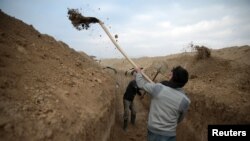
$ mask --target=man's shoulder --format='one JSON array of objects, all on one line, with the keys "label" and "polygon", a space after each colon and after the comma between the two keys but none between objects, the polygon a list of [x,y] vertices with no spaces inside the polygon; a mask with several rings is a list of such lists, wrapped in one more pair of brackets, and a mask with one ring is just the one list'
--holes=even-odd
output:
[{"label": "man's shoulder", "polygon": [[164,91],[167,93],[173,93],[175,97],[176,95],[177,97],[186,99],[187,101],[191,101],[190,100],[183,89],[184,88],[172,88],[171,86],[167,86],[161,83],[159,83],[158,82],[157,87],[164,87]]},{"label": "man's shoulder", "polygon": [[187,101],[189,104],[191,101],[188,96],[187,97],[185,90],[184,92],[183,88],[181,88],[177,90],[180,92],[180,93],[184,101]]}]

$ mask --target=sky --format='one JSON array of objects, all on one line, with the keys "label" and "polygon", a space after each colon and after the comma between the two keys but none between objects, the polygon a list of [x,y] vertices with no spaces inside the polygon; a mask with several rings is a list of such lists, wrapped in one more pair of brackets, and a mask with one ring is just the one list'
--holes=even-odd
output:
[{"label": "sky", "polygon": [[123,58],[122,54],[119,52],[100,26],[97,24],[92,24],[88,30],[76,30],[68,19],[67,14],[68,8],[78,9],[85,16],[90,16],[95,17],[103,21],[105,25],[108,29],[112,36],[118,35],[117,42],[122,49],[128,56],[133,58],[142,57],[164,56],[188,51],[191,43],[195,45],[203,45],[209,48],[216,49],[233,46],[250,45],[250,0],[146,0],[78,0],[0,0],[0,9],[7,14],[21,20],[26,23],[35,27],[40,33],[52,36],[59,41],[63,41],[76,51],[82,51],[89,55],[99,58]]}]

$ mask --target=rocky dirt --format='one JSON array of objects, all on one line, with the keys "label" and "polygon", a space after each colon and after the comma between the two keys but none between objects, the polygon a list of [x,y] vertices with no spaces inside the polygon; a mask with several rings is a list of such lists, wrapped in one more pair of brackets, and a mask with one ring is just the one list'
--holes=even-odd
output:
[{"label": "rocky dirt", "polygon": [[115,119],[115,82],[113,78],[101,68],[98,64],[85,54],[80,54],[67,46],[66,44],[60,41],[56,41],[53,37],[38,32],[31,25],[27,25],[21,21],[8,16],[0,12],[0,88],[0,140],[10,141],[19,140],[31,141],[42,140],[107,140]]},{"label": "rocky dirt", "polygon": [[[135,99],[135,104],[137,108],[137,118],[135,126],[129,124],[128,131],[124,132],[122,129],[123,106],[122,101],[123,94],[128,83],[133,78],[124,75],[126,70],[130,70],[131,66],[125,59],[109,59],[103,60],[101,65],[97,63],[90,57],[84,53],[78,53],[61,41],[57,41],[52,37],[48,35],[40,33],[30,25],[0,12],[0,123],[0,140],[9,141],[15,140],[36,141],[48,140],[59,141],[63,140],[86,141],[118,141],[139,141],[146,140],[147,130],[147,118],[149,103],[149,97],[145,96],[142,100],[137,97]],[[177,140],[182,141],[207,141],[207,124],[250,124],[250,86],[250,46],[243,46],[241,47],[233,47],[216,50],[212,50],[209,58],[197,60],[194,53],[184,53],[159,57],[133,59],[137,64],[145,69],[145,73],[152,78],[155,74],[159,66],[164,65],[168,72],[173,66],[180,65],[186,67],[190,74],[190,79],[188,83],[184,88],[192,102],[187,117],[179,126],[177,132]],[[156,79],[156,82],[166,79],[167,73],[159,73]],[[107,66],[117,69],[117,73],[113,70],[107,68]]]},{"label": "rocky dirt", "polygon": [[74,27],[79,30],[85,29],[87,30],[90,26],[91,23],[98,23],[99,21],[100,20],[94,17],[86,17],[81,14],[78,9],[68,9],[68,17]]}]

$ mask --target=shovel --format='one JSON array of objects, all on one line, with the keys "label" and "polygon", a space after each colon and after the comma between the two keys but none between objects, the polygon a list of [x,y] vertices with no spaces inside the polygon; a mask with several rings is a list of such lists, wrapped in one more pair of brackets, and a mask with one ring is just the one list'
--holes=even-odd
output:
[{"label": "shovel", "polygon": [[[168,67],[166,63],[162,63],[160,64],[156,64],[155,69],[156,67],[156,71],[157,70],[155,75],[154,76],[152,80],[153,82],[155,80],[159,73],[164,74],[166,73]],[[147,92],[144,92],[142,96],[142,99],[146,94]]]},{"label": "shovel", "polygon": [[[76,9],[68,9],[68,12],[69,18],[74,26],[79,30],[83,29],[87,29],[89,28],[89,24],[94,23],[99,23],[99,24],[111,40],[116,47],[125,58],[131,63],[134,68],[138,68],[138,67],[128,56],[117,43],[114,38],[113,38],[108,30],[105,26],[103,22],[100,20],[94,17],[86,17],[82,16],[78,10]],[[150,82],[153,83],[153,81],[143,72],[141,72],[144,78]]]},{"label": "shovel", "polygon": [[157,62],[153,63],[153,69],[154,67],[157,71],[153,79],[153,82],[154,80],[157,76],[159,73],[164,74],[165,74],[168,68],[168,64],[164,61],[162,62]]},{"label": "shovel", "polygon": [[[116,47],[125,58],[131,63],[134,68],[138,68],[138,66],[134,63],[135,62],[128,57],[128,56],[117,43],[113,37],[111,35],[108,30],[105,26],[103,22],[101,21],[99,21],[99,23],[100,25],[108,36]],[[150,82],[154,82],[143,72],[141,72],[144,77]]]}]

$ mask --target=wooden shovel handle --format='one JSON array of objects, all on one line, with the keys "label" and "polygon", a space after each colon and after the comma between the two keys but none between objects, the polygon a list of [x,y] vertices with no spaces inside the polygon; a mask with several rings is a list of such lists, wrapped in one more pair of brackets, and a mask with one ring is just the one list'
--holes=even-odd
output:
[{"label": "wooden shovel handle", "polygon": [[[134,68],[138,68],[138,67],[127,55],[121,48],[117,43],[115,40],[111,35],[108,30],[105,26],[103,22],[99,21],[99,23],[100,25],[108,36],[116,47],[128,61],[132,64]],[[144,72],[141,72],[144,77],[145,78],[150,82],[154,83],[153,82]]]}]

